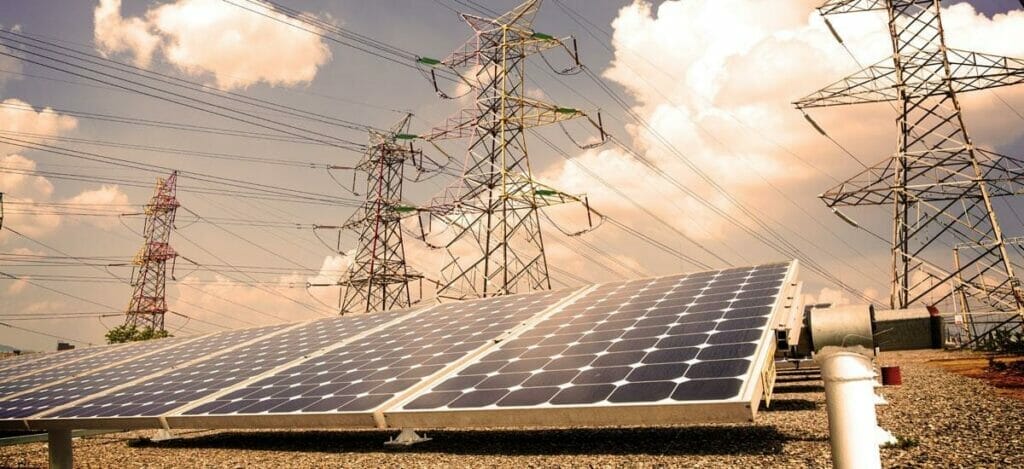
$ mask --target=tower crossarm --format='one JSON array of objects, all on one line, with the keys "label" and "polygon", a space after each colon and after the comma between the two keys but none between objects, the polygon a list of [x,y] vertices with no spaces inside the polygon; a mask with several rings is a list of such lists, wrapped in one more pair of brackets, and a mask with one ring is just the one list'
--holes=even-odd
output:
[{"label": "tower crossarm", "polygon": [[[507,178],[506,191],[500,196],[509,203],[510,209],[537,209],[572,203],[587,203],[585,195],[575,195],[566,193],[521,174],[509,174]],[[446,194],[434,199],[429,206],[420,210],[439,217],[446,217],[454,212],[482,212],[487,210],[486,206],[474,204],[477,198],[470,194],[459,194],[454,191],[446,191]]]},{"label": "tower crossarm", "polygon": [[948,94],[950,87],[958,93],[1012,85],[1024,82],[1024,60],[989,54],[947,48],[950,76],[947,86],[944,70],[943,54],[939,51],[921,51],[911,56],[902,57],[904,79],[903,94],[898,83],[896,67],[891,58],[869,66],[812,94],[793,103],[800,109],[866,103],[896,101],[902,99],[911,99]]},{"label": "tower crossarm", "polygon": [[[506,105],[512,105],[519,109],[517,113],[505,119],[505,124],[525,129],[552,124],[578,118],[585,118],[593,124],[598,127],[585,112],[577,109],[558,106],[524,97],[515,97],[506,100]],[[426,134],[421,136],[424,140],[433,141],[467,138],[477,135],[478,128],[489,128],[497,126],[501,123],[495,114],[489,113],[482,114],[476,109],[465,109],[460,111],[454,116],[447,118],[445,126],[435,128]]]},{"label": "tower crossarm", "polygon": [[[852,13],[870,11],[883,11],[887,10],[887,4],[886,0],[828,0],[818,9],[822,15]],[[933,0],[902,0],[902,3],[908,4],[913,3],[923,4],[932,3]]]},{"label": "tower crossarm", "polygon": [[[894,172],[901,161],[896,158],[889,158],[828,190],[820,196],[828,207],[835,207],[892,204],[895,194],[905,192],[912,194],[914,200],[925,202],[938,202],[965,197],[969,199],[982,197],[977,186],[978,178],[966,148],[951,149],[905,154],[903,159],[906,169],[906,179],[898,185],[894,182]],[[982,179],[986,182],[990,197],[1014,196],[1024,194],[1024,160],[983,150],[974,149]]]}]

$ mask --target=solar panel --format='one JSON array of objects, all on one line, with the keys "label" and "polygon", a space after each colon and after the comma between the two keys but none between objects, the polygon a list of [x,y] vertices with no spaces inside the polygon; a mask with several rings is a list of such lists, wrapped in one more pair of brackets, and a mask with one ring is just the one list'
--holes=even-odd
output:
[{"label": "solar panel", "polygon": [[[540,292],[437,305],[429,308],[333,318],[227,334],[250,334],[230,347],[204,336],[147,354],[112,348],[0,382],[0,386],[38,376],[32,386],[0,400],[0,425],[15,421],[30,428],[118,428],[395,427],[583,426],[747,421],[754,416],[760,395],[770,387],[775,333],[794,288],[797,263],[784,263],[605,284],[572,291]],[[25,363],[48,363],[49,356]]]},{"label": "solar panel", "polygon": [[0,398],[8,398],[14,394],[70,377],[142,354],[178,343],[184,340],[179,338],[166,339],[98,347],[95,352],[87,354],[83,358],[47,368],[43,370],[8,380],[0,384]]},{"label": "solar panel", "polygon": [[158,372],[248,341],[266,334],[275,328],[257,328],[209,334],[190,340],[176,340],[163,349],[150,350],[149,354],[51,385],[45,385],[41,388],[0,400],[0,421],[28,417],[88,396],[96,394]]},{"label": "solar panel", "polygon": [[0,359],[0,370],[6,369],[33,360],[37,360],[46,357],[58,352],[50,352],[48,353],[28,353]]},{"label": "solar panel", "polygon": [[0,383],[4,382],[29,373],[39,372],[45,369],[78,360],[96,353],[108,350],[112,346],[106,346],[102,347],[90,347],[45,354],[34,360],[18,362],[12,366],[0,369]]},{"label": "solar panel", "polygon": [[[536,425],[550,424],[553,419],[562,423],[618,424],[685,421],[688,416],[672,412],[670,407],[683,408],[685,404],[730,403],[727,408],[709,406],[691,416],[706,420],[749,420],[752,416],[749,407],[759,370],[766,362],[767,349],[774,345],[770,319],[780,309],[782,291],[793,274],[790,264],[768,265],[600,285],[495,349],[384,413],[390,426],[502,425],[512,423]],[[642,412],[637,406],[646,406],[651,412]]]},{"label": "solar panel", "polygon": [[87,418],[120,418],[157,417],[175,409],[202,399],[322,348],[401,317],[409,311],[397,311],[377,314],[329,318],[288,327],[278,326],[277,333],[245,346],[175,370],[98,398],[88,400],[75,406],[45,414],[42,419],[61,419],[74,418],[81,421]]},{"label": "solar panel", "polygon": [[[360,418],[331,420],[331,424],[374,425],[373,417],[369,412],[429,378],[453,363],[457,363],[568,296],[572,291],[548,292],[543,292],[445,304],[428,309],[410,318],[295,365],[201,405],[183,412],[184,418],[167,417],[175,425],[190,425],[187,416],[220,416],[260,414],[273,417],[269,424],[280,425],[282,414],[359,414]],[[190,424],[201,426],[202,420]]]}]

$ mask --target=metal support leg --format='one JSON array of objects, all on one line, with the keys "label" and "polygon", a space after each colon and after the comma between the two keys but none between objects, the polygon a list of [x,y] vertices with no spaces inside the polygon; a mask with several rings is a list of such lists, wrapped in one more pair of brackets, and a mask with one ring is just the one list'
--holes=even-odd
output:
[{"label": "metal support leg", "polygon": [[72,432],[69,428],[59,430],[48,430],[49,467],[52,469],[70,469],[73,467],[72,446]]},{"label": "metal support leg", "polygon": [[432,440],[431,439],[417,434],[415,430],[406,428],[403,428],[397,438],[392,438],[388,441],[384,445],[395,446],[410,446],[414,444]]}]

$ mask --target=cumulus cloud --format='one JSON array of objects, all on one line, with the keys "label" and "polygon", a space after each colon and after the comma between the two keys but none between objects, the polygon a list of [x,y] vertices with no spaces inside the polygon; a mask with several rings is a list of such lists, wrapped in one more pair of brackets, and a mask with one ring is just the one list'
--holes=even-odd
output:
[{"label": "cumulus cloud", "polygon": [[[28,103],[18,99],[10,98],[4,100],[0,106],[0,129],[6,132],[14,132],[39,135],[54,135],[73,130],[77,127],[77,118],[60,114],[48,107],[37,110]],[[36,142],[42,139],[38,137],[17,135],[18,139]]]},{"label": "cumulus cloud", "polygon": [[[87,209],[91,207],[98,208],[105,208],[109,211],[112,205],[114,210],[121,208],[129,204],[128,196],[122,191],[118,185],[109,185],[103,184],[100,189],[86,190],[73,197],[65,200],[64,203],[69,204],[73,208]],[[80,218],[83,222],[106,230],[110,230],[120,225],[119,221],[114,217],[92,217],[89,216]]]},{"label": "cumulus cloud", "polygon": [[330,50],[319,37],[295,27],[299,23],[265,5],[252,6],[259,12],[248,11],[218,0],[182,0],[150,8],[143,17],[123,18],[120,12],[120,0],[101,0],[95,11],[95,44],[101,52],[111,54],[129,52],[137,64],[147,66],[157,50],[170,63],[186,73],[195,76],[212,76],[215,85],[223,89],[243,88],[259,82],[275,85],[292,86],[312,81],[320,67],[331,59]]},{"label": "cumulus cloud", "polygon": [[122,18],[121,13],[121,0],[101,0],[94,12],[94,36],[98,49],[104,53],[111,54],[130,52],[136,66],[147,67],[150,63],[153,54],[160,42],[160,38],[151,32],[148,23],[140,18]]},{"label": "cumulus cloud", "polygon": [[[739,243],[738,230],[713,212],[718,209],[743,220],[744,216],[689,167],[676,152],[665,148],[662,138],[741,202],[794,227],[808,216],[790,205],[776,189],[804,207],[815,205],[814,197],[840,180],[854,175],[861,167],[832,146],[808,124],[790,102],[853,73],[858,67],[836,42],[815,9],[821,0],[774,2],[754,0],[668,1],[655,5],[639,0],[621,9],[613,24],[614,57],[603,77],[618,84],[635,101],[633,108],[657,133],[636,125],[626,125],[626,139],[639,153],[698,197],[684,195],[628,154],[612,146],[581,152],[572,162],[547,168],[542,175],[567,192],[588,192],[592,205],[624,222],[647,226],[646,218],[637,209],[582,170],[583,166],[698,241]],[[987,18],[963,2],[943,11],[950,46],[1018,57],[1024,56],[1024,10]],[[814,111],[814,119],[870,164],[881,160],[894,150],[893,110],[884,104]],[[1021,137],[1023,127],[1009,119],[1004,105],[986,92],[964,95],[965,114],[977,141],[999,145]],[[862,63],[874,63],[891,55],[884,16],[871,13],[835,16],[832,22]],[[1022,102],[1024,89],[1017,87],[998,91],[1010,102]]]},{"label": "cumulus cloud", "polygon": [[[60,217],[56,215],[47,213],[34,213],[29,204],[49,198],[54,189],[50,181],[41,176],[35,176],[31,174],[36,168],[36,162],[19,154],[9,154],[0,157],[0,188],[7,195],[6,202],[19,202],[17,210],[13,209],[14,205],[8,205],[5,210],[4,225],[30,236],[42,235],[54,231],[60,224]],[[0,242],[7,239],[11,236],[4,230],[0,235]]]},{"label": "cumulus cloud", "polygon": [[[325,257],[317,274],[312,276],[304,276],[295,272],[268,280],[258,288],[250,284],[245,283],[246,279],[238,275],[229,276],[217,274],[208,279],[195,276],[179,278],[175,285],[176,293],[167,295],[171,310],[181,312],[189,316],[223,325],[239,327],[254,324],[271,324],[281,322],[279,318],[292,322],[316,318],[335,311],[338,299],[338,289],[325,287],[305,289],[306,284],[327,284],[337,282],[342,272],[347,269],[351,259],[351,254]],[[313,306],[317,311],[312,311],[303,305]]]}]

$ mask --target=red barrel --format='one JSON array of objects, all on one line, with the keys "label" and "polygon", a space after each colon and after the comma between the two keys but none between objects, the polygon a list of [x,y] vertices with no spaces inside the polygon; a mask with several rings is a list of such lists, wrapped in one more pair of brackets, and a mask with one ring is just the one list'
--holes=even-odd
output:
[{"label": "red barrel", "polygon": [[883,366],[881,369],[882,384],[887,386],[890,385],[902,385],[902,380],[901,371],[899,366]]}]

